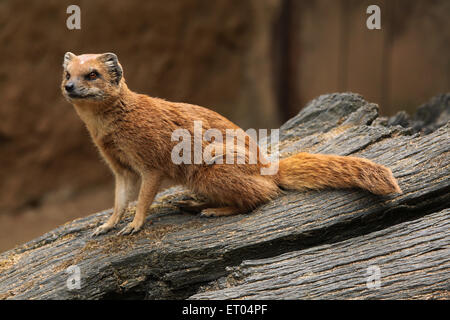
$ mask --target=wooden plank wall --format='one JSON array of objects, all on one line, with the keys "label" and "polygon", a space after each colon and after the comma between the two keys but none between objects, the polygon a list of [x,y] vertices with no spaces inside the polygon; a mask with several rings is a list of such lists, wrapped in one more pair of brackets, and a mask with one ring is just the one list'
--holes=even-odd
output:
[{"label": "wooden plank wall", "polygon": [[[285,65],[282,83],[278,88],[280,100],[284,106],[287,117],[294,115],[310,100],[321,94],[339,91],[352,91],[362,94],[367,100],[378,103],[383,114],[391,115],[403,109],[413,112],[415,108],[437,94],[450,91],[450,14],[450,0],[314,0],[308,1],[284,0],[285,20],[281,22],[287,24],[289,42],[281,50]],[[381,10],[381,30],[369,30],[366,26],[366,21],[369,16],[365,11],[370,4],[377,4]]]}]

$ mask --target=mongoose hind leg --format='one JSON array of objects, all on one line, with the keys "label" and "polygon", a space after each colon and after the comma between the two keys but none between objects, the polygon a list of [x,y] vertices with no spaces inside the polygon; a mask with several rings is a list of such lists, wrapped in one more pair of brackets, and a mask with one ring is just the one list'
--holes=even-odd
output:
[{"label": "mongoose hind leg", "polygon": [[274,176],[266,176],[260,175],[258,166],[252,166],[219,164],[199,169],[195,179],[189,186],[195,193],[207,199],[215,205],[201,211],[202,217],[211,217],[228,216],[247,213],[276,197],[280,192]]},{"label": "mongoose hind leg", "polygon": [[229,207],[209,208],[205,209],[201,211],[201,216],[204,217],[215,217],[230,216],[246,213],[250,210],[241,209],[243,208],[233,207],[229,206]]},{"label": "mongoose hind leg", "polygon": [[174,204],[182,211],[184,211],[190,213],[199,213],[203,210],[214,206],[210,203],[193,200],[181,200],[183,201],[178,201]]}]

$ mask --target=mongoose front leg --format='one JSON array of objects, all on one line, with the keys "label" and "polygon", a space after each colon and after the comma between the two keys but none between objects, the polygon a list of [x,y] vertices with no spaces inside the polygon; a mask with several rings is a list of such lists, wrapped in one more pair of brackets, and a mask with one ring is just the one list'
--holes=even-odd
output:
[{"label": "mongoose front leg", "polygon": [[142,174],[142,180],[136,208],[136,213],[133,221],[123,228],[118,234],[121,235],[133,234],[139,231],[143,225],[148,207],[151,205],[158,190],[161,182],[161,174],[156,171],[151,171]]},{"label": "mongoose front leg", "polygon": [[113,214],[109,218],[106,223],[105,223],[100,226],[93,232],[92,236],[97,236],[105,233],[111,230],[119,222],[128,206],[129,202],[135,199],[138,180],[138,176],[134,173],[130,172],[123,172],[119,173],[116,173],[115,184],[115,201]]}]

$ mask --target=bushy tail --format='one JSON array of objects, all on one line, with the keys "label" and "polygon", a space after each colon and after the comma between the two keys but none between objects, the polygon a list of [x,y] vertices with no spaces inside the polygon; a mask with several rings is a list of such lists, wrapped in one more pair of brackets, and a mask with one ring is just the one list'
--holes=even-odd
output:
[{"label": "bushy tail", "polygon": [[280,161],[279,166],[278,177],[279,185],[286,189],[300,190],[307,189],[321,189],[329,187],[334,188],[347,188],[358,187],[379,195],[385,195],[393,193],[402,193],[400,188],[390,169],[366,159],[354,157],[303,153],[299,153]]}]

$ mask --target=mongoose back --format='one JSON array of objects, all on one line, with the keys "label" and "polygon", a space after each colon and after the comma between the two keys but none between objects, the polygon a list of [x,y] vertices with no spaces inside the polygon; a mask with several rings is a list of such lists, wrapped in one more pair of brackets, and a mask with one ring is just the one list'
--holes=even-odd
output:
[{"label": "mongoose back", "polygon": [[[147,210],[161,186],[169,184],[182,184],[207,200],[207,207],[200,212],[205,216],[222,216],[246,213],[278,196],[282,189],[302,190],[311,189],[358,187],[379,195],[402,193],[390,169],[365,159],[355,157],[299,153],[278,162],[278,170],[274,174],[262,175],[261,169],[271,164],[258,155],[256,162],[243,161],[245,163],[201,162],[175,163],[171,155],[177,143],[171,138],[176,129],[194,135],[194,121],[202,121],[202,130],[215,129],[225,135],[227,129],[240,130],[238,126],[212,110],[191,104],[171,102],[130,91],[125,81],[121,64],[114,53],[76,55],[67,51],[63,64],[64,69],[61,90],[86,125],[92,139],[114,174],[115,180],[115,200],[113,213],[108,220],[94,231],[93,235],[98,235],[112,230],[120,220],[131,200],[138,199],[134,219],[118,233],[129,234],[137,232],[142,228]],[[214,158],[223,157],[230,152],[235,156],[239,149],[228,151],[224,144],[214,140],[209,141],[201,140],[202,150],[215,143]],[[245,161],[249,158],[251,137],[244,135]]]}]

